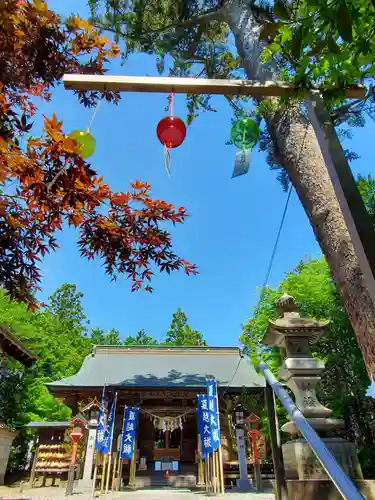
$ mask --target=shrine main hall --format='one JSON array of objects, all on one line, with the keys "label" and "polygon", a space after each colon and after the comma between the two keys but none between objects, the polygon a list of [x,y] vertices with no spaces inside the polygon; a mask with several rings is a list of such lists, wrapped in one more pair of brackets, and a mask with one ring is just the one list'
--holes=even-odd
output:
[{"label": "shrine main hall", "polygon": [[100,401],[104,386],[109,405],[117,392],[117,401],[113,445],[113,451],[117,451],[117,443],[122,430],[124,406],[138,406],[140,410],[137,437],[138,456],[152,469],[154,463],[168,456],[182,465],[195,463],[198,446],[198,434],[196,414],[197,395],[206,391],[206,378],[217,380],[223,456],[223,462],[232,460],[230,442],[229,401],[245,390],[248,395],[264,392],[265,382],[239,348],[231,347],[118,346],[95,346],[91,354],[86,357],[79,372],[73,376],[47,384],[49,391],[71,408],[73,416],[95,399]]}]

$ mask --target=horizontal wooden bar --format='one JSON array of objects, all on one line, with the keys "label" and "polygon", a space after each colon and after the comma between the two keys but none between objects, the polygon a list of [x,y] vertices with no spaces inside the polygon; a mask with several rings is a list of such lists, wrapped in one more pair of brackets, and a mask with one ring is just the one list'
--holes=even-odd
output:
[{"label": "horizontal wooden bar", "polygon": [[[233,95],[239,95],[257,97],[269,97],[273,96],[278,97],[290,94],[295,90],[295,86],[290,83],[279,81],[273,81],[261,82],[253,80],[235,80],[192,78],[160,77],[121,76],[109,75],[99,75],[67,74],[63,76],[64,87],[67,89],[78,90],[92,90],[101,91],[108,90],[129,92],[172,93],[206,94]],[[365,87],[358,86],[350,88],[346,91],[347,98],[361,98],[365,96]]]}]

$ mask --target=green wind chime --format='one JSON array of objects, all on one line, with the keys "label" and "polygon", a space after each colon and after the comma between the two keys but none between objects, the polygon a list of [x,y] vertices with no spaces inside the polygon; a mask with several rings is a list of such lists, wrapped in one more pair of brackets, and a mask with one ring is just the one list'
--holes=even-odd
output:
[{"label": "green wind chime", "polygon": [[241,151],[236,152],[235,165],[232,177],[233,178],[246,174],[250,168],[251,158],[251,151],[258,141],[260,134],[260,130],[257,122],[252,119],[243,117],[237,120],[232,127],[230,135],[232,143]]}]

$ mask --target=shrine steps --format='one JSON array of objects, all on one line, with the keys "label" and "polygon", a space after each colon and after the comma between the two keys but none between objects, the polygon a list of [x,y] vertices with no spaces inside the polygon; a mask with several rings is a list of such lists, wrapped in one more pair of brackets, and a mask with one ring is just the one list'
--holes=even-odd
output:
[{"label": "shrine steps", "polygon": [[169,477],[164,477],[164,472],[157,472],[152,470],[142,471],[137,471],[135,482],[136,489],[159,488],[177,488],[179,489],[184,488],[191,489],[197,487],[197,465],[182,465],[180,472],[170,472]]}]

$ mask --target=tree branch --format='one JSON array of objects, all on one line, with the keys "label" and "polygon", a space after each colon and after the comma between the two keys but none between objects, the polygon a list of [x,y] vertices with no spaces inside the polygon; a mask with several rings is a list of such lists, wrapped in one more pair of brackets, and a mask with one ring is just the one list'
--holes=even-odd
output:
[{"label": "tree branch", "polygon": [[[141,34],[150,35],[160,34],[167,31],[172,30],[183,29],[196,26],[204,26],[213,21],[218,20],[222,18],[222,14],[221,9],[214,8],[208,10],[204,13],[198,16],[194,16],[187,20],[170,24],[161,28],[154,30],[141,33]],[[117,32],[114,28],[101,24],[94,22],[94,27],[104,30],[112,32]],[[120,34],[125,38],[130,35],[122,32]]]}]

